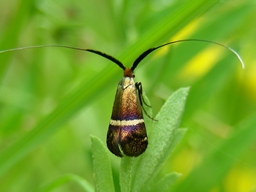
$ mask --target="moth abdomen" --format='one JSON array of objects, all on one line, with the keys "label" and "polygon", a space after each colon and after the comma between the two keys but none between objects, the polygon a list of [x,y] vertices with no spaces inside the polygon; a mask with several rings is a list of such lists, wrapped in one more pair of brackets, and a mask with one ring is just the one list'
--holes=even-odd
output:
[{"label": "moth abdomen", "polygon": [[135,120],[125,120],[121,121],[111,120],[108,131],[107,138],[107,145],[110,151],[121,158],[123,155],[130,156],[138,156],[143,153],[146,149],[148,144],[148,140],[145,126],[144,121],[143,119]]},{"label": "moth abdomen", "polygon": [[120,144],[122,151],[126,156],[136,156],[134,157],[141,155],[146,149],[148,144],[148,140],[146,132],[146,130],[144,122],[136,125],[130,126],[122,127],[121,139]]}]

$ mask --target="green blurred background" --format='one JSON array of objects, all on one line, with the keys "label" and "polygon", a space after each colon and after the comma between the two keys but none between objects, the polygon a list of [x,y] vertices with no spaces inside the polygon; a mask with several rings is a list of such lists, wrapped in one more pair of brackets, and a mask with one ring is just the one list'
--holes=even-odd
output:
[{"label": "green blurred background", "polygon": [[[16,0],[6,1],[0,0],[1,13],[0,26],[0,50],[31,45],[50,44],[59,44],[99,50],[122,60],[125,66],[130,66],[136,57],[145,50],[172,40],[191,38],[207,39],[228,45],[236,50],[244,60],[246,67],[243,71],[237,58],[227,50],[212,44],[193,42],[182,43],[162,49],[147,57],[136,69],[136,80],[143,83],[143,88],[150,100],[155,115],[165,100],[171,93],[181,87],[191,86],[181,126],[188,128],[188,132],[166,164],[161,174],[172,171],[183,173],[171,191],[251,192],[256,190],[256,73],[255,58],[256,32],[255,22],[256,14],[256,0],[217,1],[213,0],[181,1],[156,0],[140,1],[94,0],[96,1],[68,0],[36,0]],[[91,53],[57,48],[43,48],[0,54],[0,191],[13,192],[33,191],[55,179],[68,173],[79,175],[93,184],[93,176],[90,143],[90,134],[95,135],[105,142],[106,134],[117,84],[122,76],[122,71],[111,62]],[[118,192],[118,173],[120,159],[109,153],[112,162],[114,179]],[[84,191],[78,184],[71,182],[53,191]]]}]

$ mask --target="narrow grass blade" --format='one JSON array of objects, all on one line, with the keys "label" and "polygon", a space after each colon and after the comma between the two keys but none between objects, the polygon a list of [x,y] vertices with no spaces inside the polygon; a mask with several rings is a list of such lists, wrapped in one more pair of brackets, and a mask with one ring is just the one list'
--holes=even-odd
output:
[{"label": "narrow grass blade", "polygon": [[37,191],[40,192],[48,192],[53,191],[66,184],[72,182],[74,182],[81,186],[85,192],[94,192],[94,190],[92,186],[85,180],[79,176],[72,174],[66,174],[68,175],[64,175],[54,180]]},{"label": "narrow grass blade", "polygon": [[218,147],[211,152],[203,161],[200,166],[196,168],[189,174],[187,178],[176,187],[174,191],[189,191],[193,192],[204,191],[210,191],[220,182],[236,160],[237,161],[240,159],[237,159],[241,154],[244,151],[248,148],[251,143],[255,141],[256,137],[256,121],[255,116],[242,124],[242,128],[237,131],[231,138],[227,140]]}]

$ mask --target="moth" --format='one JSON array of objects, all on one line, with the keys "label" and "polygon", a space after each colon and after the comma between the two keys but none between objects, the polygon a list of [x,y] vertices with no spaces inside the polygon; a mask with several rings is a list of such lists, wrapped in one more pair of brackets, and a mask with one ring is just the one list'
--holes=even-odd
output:
[{"label": "moth", "polygon": [[36,48],[51,47],[58,47],[71,49],[90,52],[96,54],[105,58],[113,62],[123,70],[123,78],[119,81],[115,97],[111,118],[108,129],[106,142],[109,150],[114,154],[119,157],[128,156],[132,157],[136,157],[142,154],[147,148],[149,140],[147,134],[143,116],[143,112],[146,113],[143,107],[144,102],[142,92],[142,83],[134,81],[134,71],[141,61],[148,55],[152,52],[156,50],[165,46],[177,43],[189,41],[205,42],[215,44],[226,48],[236,55],[244,69],[244,64],[240,56],[234,50],[229,47],[219,43],[213,41],[197,39],[184,39],[166,43],[159,46],[148,49],[138,56],[133,63],[131,68],[127,68],[118,60],[110,55],[96,50],[90,49],[86,49],[62,45],[45,45],[33,46],[17,48],[1,51],[0,53],[10,52],[19,50]]}]

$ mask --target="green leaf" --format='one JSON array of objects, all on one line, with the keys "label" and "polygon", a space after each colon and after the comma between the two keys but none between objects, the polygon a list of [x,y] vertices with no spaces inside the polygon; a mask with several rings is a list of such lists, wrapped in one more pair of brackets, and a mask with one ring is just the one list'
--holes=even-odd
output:
[{"label": "green leaf", "polygon": [[158,170],[155,172],[147,183],[149,183],[146,188],[147,190],[145,191],[157,191],[153,189],[159,189],[159,186],[164,192],[164,189],[168,190],[176,179],[182,174],[174,173],[170,173],[166,175],[166,176],[156,183],[157,177],[157,173],[163,165],[174,149],[183,137],[185,134],[187,130],[187,129],[182,128],[184,129],[178,129],[175,133],[173,140],[173,144],[172,145],[164,155],[164,156],[162,159],[162,163],[158,165]]},{"label": "green leaf", "polygon": [[159,191],[160,188],[161,190],[161,192],[167,192],[173,184],[181,175],[181,174],[175,172],[171,172],[173,173],[170,173],[166,175],[161,179],[157,182],[155,184],[153,188],[148,191],[152,192]]},{"label": "green leaf", "polygon": [[182,88],[177,91],[170,96],[167,100],[156,117],[157,121],[153,122],[153,126],[148,132],[149,143],[148,148],[144,154],[139,157],[135,158],[126,157],[122,158],[121,162],[120,179],[120,185],[123,192],[134,191],[134,192],[142,190],[148,183],[148,181],[156,175],[174,148],[180,140],[184,134],[185,130],[176,131],[179,125],[182,114],[185,104],[186,99],[189,89],[187,88]]},{"label": "green leaf", "polygon": [[48,192],[53,191],[58,188],[62,186],[67,183],[74,182],[78,184],[83,188],[85,192],[93,192],[94,190],[92,186],[85,180],[79,176],[72,174],[66,174],[68,175],[64,175],[54,180],[40,189],[38,192]]},{"label": "green leaf", "polygon": [[108,156],[108,152],[106,148],[102,142],[97,137],[91,136],[92,148],[93,167],[94,171],[95,179],[95,184],[96,192],[113,192],[115,191],[113,181],[111,166],[110,161]]},{"label": "green leaf", "polygon": [[133,173],[132,175],[133,169],[134,164],[135,166],[136,159],[134,157],[130,157],[124,156],[121,161],[120,168],[120,187],[122,192],[130,192],[131,190],[132,181]]}]

